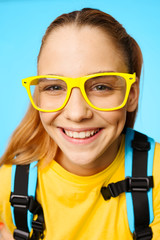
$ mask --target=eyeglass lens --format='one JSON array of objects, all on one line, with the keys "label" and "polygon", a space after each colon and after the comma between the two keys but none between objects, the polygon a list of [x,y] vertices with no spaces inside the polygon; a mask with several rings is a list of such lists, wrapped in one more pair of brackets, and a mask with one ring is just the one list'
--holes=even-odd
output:
[{"label": "eyeglass lens", "polygon": [[[84,87],[86,95],[90,102],[96,107],[103,109],[107,109],[114,108],[120,106],[123,102],[125,97],[126,91],[126,81],[123,77],[119,76],[111,75],[107,75],[105,76],[100,76],[89,79],[85,82]],[[63,104],[66,98],[67,94],[67,86],[66,82],[60,79],[52,78],[40,78],[33,80],[30,84],[30,89],[32,96],[34,102],[36,106],[42,109],[47,110],[54,110],[60,108]]]}]

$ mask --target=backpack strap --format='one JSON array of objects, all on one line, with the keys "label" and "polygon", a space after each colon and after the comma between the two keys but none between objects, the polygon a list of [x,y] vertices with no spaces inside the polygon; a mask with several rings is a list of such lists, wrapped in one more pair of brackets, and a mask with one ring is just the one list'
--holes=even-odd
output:
[{"label": "backpack strap", "polygon": [[133,234],[133,239],[142,240],[148,240],[152,239],[152,231],[149,225],[154,219],[153,210],[152,198],[153,178],[152,176],[153,162],[155,143],[153,139],[149,138],[146,136],[131,129],[127,129],[126,133],[125,144],[125,180],[120,181],[116,183],[111,183],[106,187],[102,187],[101,192],[106,201],[112,197],[117,197],[120,193],[126,192],[127,210],[129,225],[130,229]]},{"label": "backpack strap", "polygon": [[152,175],[155,144],[154,140],[142,134],[131,129],[127,129],[126,135],[125,148],[125,177],[133,177],[137,180],[139,179],[143,179],[143,181],[146,181],[146,185],[148,185],[148,189],[144,190],[139,189],[135,189],[135,191],[127,192],[126,191],[127,211],[129,226],[132,233],[133,233],[134,239],[142,239],[147,240],[152,239],[152,231],[149,225],[154,219],[153,208],[152,193],[153,181],[150,189],[149,184],[147,178]]},{"label": "backpack strap", "polygon": [[[37,162],[33,162],[33,163],[26,165],[13,165],[12,167],[11,186],[11,194],[10,198],[11,206],[12,217],[14,225],[18,228],[14,230],[14,238],[17,240],[39,239],[39,237],[43,237],[44,222],[43,211],[40,205],[35,199],[37,183]],[[37,219],[33,220],[33,215],[38,215]],[[30,233],[33,228],[33,233],[31,237],[30,238]]]}]

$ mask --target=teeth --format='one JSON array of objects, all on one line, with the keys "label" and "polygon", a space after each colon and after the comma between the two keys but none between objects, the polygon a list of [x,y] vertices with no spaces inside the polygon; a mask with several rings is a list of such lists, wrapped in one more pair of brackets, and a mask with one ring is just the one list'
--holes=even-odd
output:
[{"label": "teeth", "polygon": [[73,136],[71,137],[76,138],[80,137],[79,136],[79,133],[77,132],[73,132]]},{"label": "teeth", "polygon": [[85,135],[86,137],[90,137],[90,132],[88,130]]},{"label": "teeth", "polygon": [[92,131],[91,134],[91,136],[93,136],[95,132],[96,131]]},{"label": "teeth", "polygon": [[79,138],[85,138],[86,137],[85,132],[80,132],[79,134]]},{"label": "teeth", "polygon": [[99,132],[99,129],[94,130],[90,131],[77,132],[69,131],[64,129],[65,134],[70,137],[75,138],[80,138],[81,139],[88,138],[92,136],[98,132]]},{"label": "teeth", "polygon": [[64,130],[67,136],[68,135],[70,137],[74,136],[73,135],[71,131]]}]

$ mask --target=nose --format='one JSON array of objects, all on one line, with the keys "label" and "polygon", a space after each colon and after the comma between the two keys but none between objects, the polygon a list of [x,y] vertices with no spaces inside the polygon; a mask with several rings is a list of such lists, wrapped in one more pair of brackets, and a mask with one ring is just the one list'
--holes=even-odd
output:
[{"label": "nose", "polygon": [[91,108],[87,103],[83,97],[81,92],[80,89],[76,88],[73,88],[69,99],[67,104],[64,109],[64,114],[66,118],[75,122],[81,122],[83,120],[92,118],[93,113]]}]

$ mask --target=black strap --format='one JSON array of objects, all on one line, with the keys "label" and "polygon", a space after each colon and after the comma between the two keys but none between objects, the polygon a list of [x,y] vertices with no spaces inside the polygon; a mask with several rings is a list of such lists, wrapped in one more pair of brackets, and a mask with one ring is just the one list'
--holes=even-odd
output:
[{"label": "black strap", "polygon": [[[12,207],[14,207],[14,212],[15,222],[17,229],[15,229],[14,234],[14,239],[19,240],[29,240],[29,239],[35,240],[40,238],[43,239],[44,221],[43,211],[40,204],[35,200],[34,200],[32,196],[28,196],[28,183],[29,165],[17,165],[16,168],[14,187],[14,192],[11,193],[10,200]],[[27,223],[27,212],[28,210],[35,215],[35,214],[39,215],[37,219],[32,221],[33,234],[32,234],[31,239]]]},{"label": "black strap", "polygon": [[138,177],[136,178],[132,177],[128,177],[124,180],[115,183],[111,183],[106,187],[102,187],[101,190],[102,195],[105,200],[109,200],[111,197],[115,197],[114,198],[120,195],[121,193],[126,192],[146,192],[151,188],[153,188],[153,177],[151,176],[147,177]]},{"label": "black strap", "polygon": [[27,224],[27,213],[29,200],[27,194],[28,196],[28,179],[29,165],[22,165],[16,167],[15,181],[14,186],[14,193],[12,197],[15,203],[16,199],[18,203],[14,204],[14,211],[15,221],[17,228],[18,229],[26,232],[29,233],[28,227]]},{"label": "black strap", "polygon": [[135,131],[134,140],[132,141],[133,153],[132,177],[129,177],[124,180],[114,183],[109,184],[107,187],[102,187],[101,190],[102,195],[106,201],[112,197],[116,197],[120,194],[124,192],[131,192],[133,201],[134,212],[135,226],[135,231],[133,235],[133,239],[140,240],[151,240],[153,235],[152,230],[149,226],[149,208],[147,192],[149,189],[153,187],[153,176],[147,176],[147,167],[148,151],[150,148],[150,144],[147,140],[147,136],[144,135]]},{"label": "black strap", "polygon": [[[135,226],[134,239],[148,240],[152,239],[152,231],[150,227],[149,226],[150,219],[149,218],[149,204],[148,199],[147,192],[142,191],[138,192],[139,191],[133,191],[132,194],[133,203],[134,211]],[[150,149],[150,145],[148,141],[147,140],[147,136],[144,135],[137,132],[135,132],[134,139],[132,142],[133,152],[133,157],[132,176],[135,177],[142,177],[146,178],[147,176],[147,168],[148,150]]]}]

